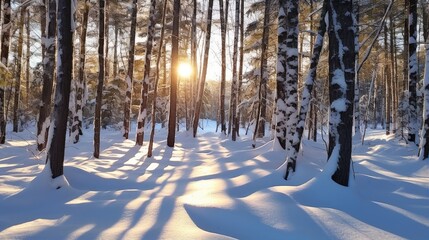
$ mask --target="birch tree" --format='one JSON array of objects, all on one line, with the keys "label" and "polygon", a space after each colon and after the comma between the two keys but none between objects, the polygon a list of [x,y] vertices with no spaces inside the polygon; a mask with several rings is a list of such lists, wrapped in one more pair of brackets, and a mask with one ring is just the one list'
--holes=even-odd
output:
[{"label": "birch tree", "polygon": [[328,13],[329,11],[329,77],[330,107],[329,130],[328,167],[332,166],[333,173],[332,178],[336,183],[345,186],[349,186],[349,178],[351,161],[352,145],[353,117],[354,90],[355,68],[355,46],[354,41],[355,31],[355,27],[352,15],[353,9],[353,0],[329,0]]},{"label": "birch tree", "polygon": [[76,94],[76,114],[73,121],[72,131],[74,132],[73,136],[74,136],[73,142],[76,143],[79,141],[79,135],[83,135],[82,128],[82,116],[84,93],[85,70],[86,48],[87,27],[88,23],[89,7],[89,0],[85,0],[84,3],[82,15],[81,29],[80,38],[79,63],[78,76]]},{"label": "birch tree", "polygon": [[126,95],[124,105],[124,114],[123,131],[123,135],[126,140],[129,136],[130,124],[130,116],[131,110],[130,112],[132,94],[133,88],[134,62],[135,42],[136,29],[137,13],[137,0],[133,0],[132,3],[131,24],[130,31],[129,49],[128,56],[128,64],[126,80],[126,84],[127,88],[126,91]]},{"label": "birch tree", "polygon": [[283,18],[284,25],[281,25],[285,32],[285,38],[282,42],[282,53],[284,52],[283,56],[285,60],[284,63],[285,79],[281,81],[281,85],[285,91],[284,92],[284,96],[285,102],[280,102],[279,107],[284,115],[284,119],[286,120],[286,140],[287,162],[287,169],[285,175],[286,180],[290,166],[294,172],[295,171],[297,154],[299,147],[295,148],[294,143],[294,134],[296,131],[298,119],[298,98],[297,94],[298,82],[298,31],[299,33],[298,23],[299,1],[287,0],[282,0],[280,3],[282,7],[280,14],[288,13]]},{"label": "birch tree", "polygon": [[417,55],[416,48],[417,50],[417,32],[416,28],[417,24],[417,0],[409,0],[409,16],[408,20],[409,36],[409,43],[408,47],[409,55],[408,65],[409,93],[409,112],[408,135],[408,141],[416,143],[416,136],[418,132],[417,111],[417,81],[418,76],[417,72],[418,70]]},{"label": "birch tree", "polygon": [[420,139],[419,154],[419,159],[424,160],[429,158],[429,18],[428,14],[429,10],[429,4],[422,1],[423,13],[423,34],[425,43],[424,48],[425,46],[425,65],[423,85],[424,89],[423,96],[424,94],[423,122]]},{"label": "birch tree", "polygon": [[[149,20],[147,36],[146,44],[145,57],[145,61],[143,79],[143,83],[141,93],[141,100],[139,114],[137,122],[136,140],[136,144],[142,146],[144,137],[144,128],[147,116],[148,93],[150,74],[152,52],[153,42],[153,38],[155,27],[155,22],[156,18],[155,14],[156,0],[151,0],[151,3],[149,15]],[[152,121],[156,121],[153,118]]]},{"label": "birch tree", "polygon": [[57,19],[56,21],[57,16],[56,11],[57,7],[56,0],[48,0],[48,5],[47,10],[48,12],[46,26],[46,39],[42,39],[42,44],[44,47],[46,52],[42,63],[43,65],[43,75],[42,102],[39,109],[39,114],[37,126],[37,142],[38,150],[41,151],[44,149],[47,143],[48,133],[50,122],[50,117],[52,96],[53,86],[55,67],[55,59],[56,43],[55,39],[56,35]]}]

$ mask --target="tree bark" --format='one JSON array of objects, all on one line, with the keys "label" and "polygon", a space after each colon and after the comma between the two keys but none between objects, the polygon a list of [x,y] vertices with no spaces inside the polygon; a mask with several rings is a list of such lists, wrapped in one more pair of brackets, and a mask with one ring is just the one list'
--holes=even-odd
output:
[{"label": "tree bark", "polygon": [[409,110],[408,137],[408,141],[416,143],[416,136],[418,131],[417,114],[417,86],[418,76],[417,69],[418,71],[417,56],[417,51],[416,53],[417,45],[417,32],[416,28],[417,24],[417,0],[409,0],[409,26],[408,24],[409,31],[409,43],[408,47],[409,55],[408,65],[409,93]]},{"label": "tree bark", "polygon": [[[266,106],[267,86],[268,80],[267,51],[269,40],[269,19],[270,14],[271,0],[265,0],[264,22],[263,24],[262,47],[261,51],[260,72],[260,80],[258,97],[259,101],[256,119],[256,123],[253,137],[254,143],[257,137],[259,138],[265,135]],[[255,148],[255,142],[254,145]]]},{"label": "tree bark", "polygon": [[[58,33],[57,37],[58,45],[58,63],[59,61],[57,72],[54,110],[53,111],[51,127],[53,131],[46,162],[49,164],[53,178],[63,175],[63,168],[65,145],[68,116],[70,89],[72,77],[73,59],[73,46],[72,17],[71,11],[72,9],[71,0],[64,0],[62,1],[58,1]],[[61,187],[57,185],[57,189]]]},{"label": "tree bark", "polygon": [[151,67],[151,62],[153,43],[153,39],[155,27],[155,22],[156,18],[155,14],[156,0],[151,0],[151,3],[149,15],[149,20],[147,36],[145,56],[145,64],[143,76],[143,83],[141,93],[141,100],[139,114],[137,123],[136,140],[136,145],[142,146],[144,138],[144,129],[147,116],[148,100],[148,95]]},{"label": "tree bark", "polygon": [[225,109],[225,103],[226,81],[226,35],[227,17],[228,9],[227,10],[226,8],[224,12],[223,0],[219,0],[220,15],[221,29],[221,56],[222,60],[221,73],[220,96],[220,116],[221,132],[225,134],[226,134],[226,130]]},{"label": "tree bark", "polygon": [[[6,68],[8,65],[9,46],[10,34],[10,29],[11,23],[10,25],[11,15],[11,4],[10,0],[4,0],[3,6],[3,22],[2,26],[1,47],[1,62]],[[0,144],[4,144],[6,139],[6,127],[7,121],[6,123],[5,108],[5,87],[7,83],[7,79],[5,75],[3,75],[1,80],[0,89]]]},{"label": "tree bark", "polygon": [[330,92],[330,116],[329,123],[330,127],[328,156],[330,161],[337,166],[332,178],[337,183],[344,186],[349,186],[349,178],[351,161],[352,145],[353,117],[354,90],[355,70],[355,35],[356,27],[352,18],[353,4],[352,0],[329,0],[329,70]]},{"label": "tree bark", "polygon": [[131,21],[130,37],[129,44],[128,63],[128,67],[126,81],[127,86],[124,107],[123,138],[128,139],[129,138],[130,124],[131,103],[133,87],[134,64],[135,40],[136,31],[137,9],[137,0],[133,0],[132,6]]},{"label": "tree bark", "polygon": [[96,102],[94,118],[94,151],[93,156],[98,159],[100,155],[100,137],[101,115],[101,111],[103,92],[103,88],[105,77],[105,50],[104,46],[105,42],[105,0],[99,0],[99,21],[98,52],[98,59],[99,67],[98,80]]},{"label": "tree bark", "polygon": [[46,51],[45,56],[43,60],[43,78],[42,99],[42,103],[39,109],[39,116],[37,126],[38,131],[37,140],[38,150],[41,151],[44,149],[47,143],[48,134],[50,122],[51,103],[52,99],[53,84],[55,73],[55,68],[56,58],[55,53],[56,49],[55,44],[56,29],[57,25],[56,17],[56,11],[57,7],[56,0],[49,0],[47,9],[48,13],[47,22],[47,28],[46,39],[43,39],[42,44]]},{"label": "tree bark", "polygon": [[76,114],[73,121],[72,132],[75,132],[73,142],[76,143],[79,141],[79,135],[83,135],[82,128],[82,122],[83,118],[82,114],[84,102],[83,102],[85,74],[86,47],[86,40],[88,20],[89,10],[89,0],[85,0],[84,5],[82,16],[81,29],[80,39],[79,62],[78,77],[76,93]]},{"label": "tree bark", "polygon": [[20,115],[21,90],[22,68],[23,45],[24,43],[23,35],[24,29],[24,24],[26,8],[21,8],[20,10],[18,26],[19,26],[17,49],[17,54],[15,82],[14,92],[14,96],[13,119],[13,132],[18,132],[19,130],[19,123]]},{"label": "tree bark", "polygon": [[196,137],[201,110],[203,103],[203,97],[206,77],[208,64],[208,60],[210,48],[211,29],[212,23],[213,4],[214,0],[209,0],[208,7],[207,24],[205,41],[204,58],[204,62],[202,68],[202,73],[198,89],[197,100],[196,104],[194,117],[193,122],[193,137]]},{"label": "tree bark", "polygon": [[170,75],[171,79],[170,84],[170,106],[168,127],[167,146],[174,147],[175,141],[176,126],[177,98],[178,74],[177,70],[178,66],[178,57],[179,45],[178,47],[179,39],[179,35],[180,13],[180,0],[174,0],[173,15],[173,26],[171,39],[172,43],[171,58],[171,71]]}]

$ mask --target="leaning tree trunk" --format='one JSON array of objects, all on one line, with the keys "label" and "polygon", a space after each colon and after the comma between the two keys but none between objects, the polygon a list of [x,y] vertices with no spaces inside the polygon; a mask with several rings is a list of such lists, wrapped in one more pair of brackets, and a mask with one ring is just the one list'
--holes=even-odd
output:
[{"label": "leaning tree trunk", "polygon": [[408,47],[409,55],[408,67],[409,71],[409,112],[408,135],[408,141],[416,143],[416,136],[418,131],[417,110],[417,90],[418,72],[417,53],[416,51],[417,47],[417,32],[416,28],[417,24],[417,0],[409,0],[409,43]]},{"label": "leaning tree trunk", "polygon": [[42,103],[39,109],[39,116],[37,126],[37,142],[38,150],[41,151],[44,149],[47,143],[48,133],[50,122],[51,103],[52,97],[53,85],[55,69],[55,60],[56,58],[55,53],[56,49],[55,45],[56,27],[57,23],[56,18],[56,11],[57,7],[56,0],[49,0],[48,6],[47,27],[46,39],[43,40],[42,44],[45,49],[45,56],[43,60],[43,78],[42,99]]},{"label": "leaning tree trunk", "polygon": [[203,102],[203,97],[206,77],[208,64],[208,60],[210,48],[211,29],[212,23],[213,4],[213,0],[209,0],[208,7],[207,23],[206,34],[205,43],[204,56],[204,60],[202,68],[202,73],[198,89],[197,99],[194,116],[193,123],[193,137],[196,137],[201,110]]},{"label": "leaning tree trunk", "polygon": [[329,147],[328,151],[329,161],[328,165],[335,166],[335,172],[331,178],[337,183],[344,186],[349,186],[349,179],[351,160],[353,121],[353,111],[355,68],[355,46],[354,41],[355,31],[355,27],[351,13],[353,10],[353,0],[329,0],[329,5],[328,9],[329,15],[329,66],[330,98],[330,116],[329,123],[330,127],[329,140]]},{"label": "leaning tree trunk", "polygon": [[98,159],[100,155],[100,137],[101,115],[102,98],[103,92],[103,87],[105,75],[105,50],[104,45],[105,41],[104,36],[105,38],[105,0],[99,0],[99,25],[98,48],[98,60],[99,66],[98,81],[96,101],[95,111],[94,118],[94,151],[93,156]]},{"label": "leaning tree trunk", "polygon": [[130,38],[129,43],[128,64],[128,68],[126,80],[127,87],[126,91],[126,95],[124,105],[124,109],[123,136],[125,139],[129,139],[130,123],[130,111],[133,86],[134,61],[135,43],[136,28],[137,10],[137,0],[133,0],[132,8],[131,21]]},{"label": "leaning tree trunk", "polygon": [[177,100],[178,75],[177,68],[179,58],[179,48],[178,44],[179,38],[180,11],[180,0],[174,0],[173,15],[173,22],[171,40],[172,44],[171,53],[171,66],[170,79],[171,77],[170,86],[170,101],[169,120],[168,125],[167,146],[174,147],[175,141],[176,126]]},{"label": "leaning tree trunk", "polygon": [[282,45],[285,49],[285,56],[284,54],[285,62],[285,78],[283,86],[285,90],[285,103],[283,111],[285,115],[286,123],[286,138],[287,168],[285,174],[285,178],[286,180],[290,168],[295,172],[297,155],[300,146],[295,147],[294,142],[294,135],[296,131],[298,120],[298,97],[297,93],[298,87],[298,74],[299,70],[298,49],[298,35],[299,31],[298,24],[299,20],[298,16],[299,8],[299,1],[290,0],[281,1],[285,11],[287,11],[284,28],[286,31],[286,38]]},{"label": "leaning tree trunk", "polygon": [[258,95],[259,101],[254,132],[253,139],[254,142],[253,147],[255,147],[255,142],[257,137],[263,137],[265,133],[266,102],[267,90],[268,78],[267,51],[269,40],[269,19],[271,4],[271,0],[265,0],[265,6],[263,27],[262,44],[261,54],[260,69],[260,78],[259,91]]},{"label": "leaning tree trunk", "polygon": [[83,118],[82,114],[83,106],[84,102],[83,102],[85,74],[86,45],[86,40],[88,20],[89,10],[89,0],[85,0],[84,5],[82,16],[81,30],[80,39],[79,62],[78,77],[76,93],[76,114],[73,121],[72,132],[75,132],[73,142],[76,143],[79,141],[79,135],[83,135],[82,128],[82,118]]},{"label": "leaning tree trunk", "polygon": [[[136,138],[136,144],[142,147],[144,138],[144,129],[147,116],[148,94],[149,83],[150,77],[151,60],[152,54],[153,41],[155,26],[156,15],[155,14],[156,0],[151,0],[151,3],[149,15],[149,22],[147,36],[145,55],[145,61],[143,77],[143,83],[141,93],[141,98],[140,109],[138,117],[137,125]],[[153,118],[152,121],[156,121]]]},{"label": "leaning tree trunk", "polygon": [[[3,21],[2,25],[1,48],[1,53],[0,57],[2,65],[7,68],[8,63],[9,47],[10,31],[11,23],[10,25],[11,15],[11,7],[10,0],[5,0],[3,4]],[[5,84],[0,84],[0,144],[4,144],[6,137],[6,128],[5,103],[5,88],[7,80],[6,76],[2,74],[0,81]]]},{"label": "leaning tree trunk", "polygon": [[[72,0],[64,0],[62,1],[58,1],[58,35],[57,39],[58,43],[58,59],[56,85],[54,110],[53,110],[51,126],[52,135],[47,156],[46,163],[49,164],[53,179],[63,175],[63,168],[65,145],[68,116],[70,89],[72,77],[73,57],[73,43],[72,20]],[[55,186],[58,189],[61,185]]]},{"label": "leaning tree trunk", "polygon": [[[302,136],[304,131],[305,123],[309,109],[310,101],[312,96],[314,83],[316,79],[317,73],[317,68],[323,46],[325,31],[326,33],[326,24],[325,17],[327,13],[328,9],[328,1],[325,1],[323,5],[320,18],[318,31],[313,49],[313,53],[311,58],[309,71],[305,80],[303,92],[301,96],[301,103],[299,111],[299,117],[297,125],[294,139],[293,148],[296,149],[296,153],[298,152],[301,144]],[[317,120],[315,116],[314,121]],[[316,112],[315,108],[314,110],[315,114]],[[316,127],[313,128],[316,130]]]}]

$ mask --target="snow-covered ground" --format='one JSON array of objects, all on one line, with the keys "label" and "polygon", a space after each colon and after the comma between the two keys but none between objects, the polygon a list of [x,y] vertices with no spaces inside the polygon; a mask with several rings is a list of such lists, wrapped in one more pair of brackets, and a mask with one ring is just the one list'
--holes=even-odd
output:
[{"label": "snow-covered ground", "polygon": [[304,141],[303,152],[299,157],[296,171],[287,182],[282,179],[282,173],[277,169],[282,163],[285,153],[272,150],[272,141],[268,138],[259,141],[257,148],[253,150],[251,138],[243,135],[238,142],[233,142],[217,133],[210,122],[195,140],[188,132],[178,132],[175,149],[166,147],[166,131],[161,129],[157,132],[153,158],[146,158],[147,144],[140,148],[130,140],[123,140],[120,131],[102,130],[102,152],[99,160],[92,157],[92,129],[88,129],[79,144],[66,143],[65,177],[70,186],[56,190],[52,187],[48,171],[43,172],[45,157],[36,151],[34,129],[18,133],[8,132],[7,143],[0,146],[0,239],[228,239],[232,238],[243,239],[429,239],[429,161],[417,161],[417,147],[404,144],[391,136],[386,137],[383,130],[370,130],[363,146],[357,140],[353,147],[354,172],[355,178],[351,187],[347,188],[336,185],[322,169],[326,166],[325,144],[321,142]]}]

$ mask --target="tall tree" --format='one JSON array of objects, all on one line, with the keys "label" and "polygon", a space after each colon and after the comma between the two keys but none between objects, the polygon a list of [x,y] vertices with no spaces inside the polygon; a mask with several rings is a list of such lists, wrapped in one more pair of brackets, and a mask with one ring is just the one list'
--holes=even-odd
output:
[{"label": "tall tree", "polygon": [[[55,102],[52,116],[51,129],[50,131],[53,131],[47,156],[46,163],[49,164],[53,179],[63,175],[63,168],[65,145],[69,106],[70,89],[72,77],[73,57],[73,42],[72,19],[72,0],[64,0],[62,1],[58,1],[58,12],[57,16],[58,26],[58,33],[57,37],[58,45],[58,59],[55,98]],[[61,185],[57,185],[57,189],[61,187]]]},{"label": "tall tree", "polygon": [[[4,0],[3,5],[3,21],[2,25],[1,46],[1,53],[0,57],[2,65],[7,68],[8,64],[9,46],[10,33],[11,23],[10,25],[11,17],[11,0]],[[0,89],[0,144],[4,144],[6,139],[6,128],[5,103],[5,95],[6,77],[7,76],[3,75],[1,80]]]},{"label": "tall tree", "polygon": [[354,85],[355,75],[355,40],[354,38],[356,30],[352,15],[353,9],[353,0],[329,0],[329,5],[328,9],[329,15],[329,80],[330,84],[329,89],[330,94],[329,143],[328,155],[331,166],[336,166],[335,171],[331,178],[337,183],[344,186],[348,186],[351,160],[353,121]]},{"label": "tall tree", "polygon": [[55,49],[56,51],[55,42],[56,30],[57,24],[56,17],[56,11],[57,7],[56,0],[49,0],[47,10],[48,11],[46,27],[46,39],[41,40],[46,52],[44,58],[42,62],[43,66],[43,74],[42,103],[39,109],[39,116],[37,126],[37,140],[38,150],[41,151],[44,149],[47,143],[48,131],[50,123],[50,117],[52,96],[53,86],[55,67]]},{"label": "tall tree", "polygon": [[87,30],[89,10],[89,0],[85,0],[84,3],[82,15],[81,28],[80,38],[79,63],[78,76],[76,94],[76,114],[73,121],[72,131],[75,132],[73,142],[76,143],[79,141],[79,135],[83,135],[82,128],[82,116],[84,92],[85,71],[86,49],[86,44]]},{"label": "tall tree", "polygon": [[409,10],[409,19],[408,17],[409,25],[409,43],[408,47],[409,55],[408,65],[409,73],[408,77],[409,79],[409,112],[408,135],[408,141],[416,143],[416,136],[418,132],[417,111],[417,85],[418,75],[417,50],[416,52],[417,46],[417,0],[410,0],[408,8]]},{"label": "tall tree", "polygon": [[226,31],[228,16],[227,18],[228,10],[229,9],[224,9],[223,0],[219,0],[220,15],[221,29],[221,54],[222,62],[221,73],[220,96],[220,116],[221,132],[225,134],[226,134],[225,111],[225,103],[226,81]]},{"label": "tall tree", "polygon": [[170,79],[171,77],[170,86],[170,103],[169,118],[168,127],[167,146],[174,147],[175,141],[176,126],[177,98],[178,73],[177,68],[178,70],[178,51],[179,35],[180,13],[180,0],[174,0],[173,15],[173,26],[171,39],[172,43],[171,58],[171,68]]},{"label": "tall tree", "polygon": [[[155,26],[156,15],[155,14],[156,0],[151,0],[151,3],[149,15],[149,20],[147,36],[145,55],[145,61],[143,79],[143,84],[141,92],[141,98],[140,109],[137,123],[136,140],[136,144],[142,146],[144,137],[144,128],[147,116],[148,94],[149,83],[150,77],[152,51]],[[151,121],[155,121],[154,119]]]},{"label": "tall tree", "polygon": [[137,15],[137,0],[133,0],[132,6],[131,21],[130,37],[129,44],[128,63],[128,67],[126,79],[126,86],[127,84],[126,95],[124,105],[124,114],[123,131],[124,131],[123,135],[126,140],[129,136],[130,124],[130,112],[131,102],[133,87],[134,63],[135,42]]},{"label": "tall tree", "polygon": [[24,8],[23,6],[20,10],[18,26],[19,28],[18,37],[17,54],[15,82],[14,95],[13,121],[13,132],[18,132],[19,128],[20,111],[21,93],[22,68],[23,45],[24,43],[23,35],[24,29],[24,22],[26,10],[25,6]]},{"label": "tall tree", "polygon": [[105,50],[104,46],[105,42],[105,0],[99,0],[99,25],[98,48],[98,60],[99,66],[98,81],[96,101],[94,121],[94,151],[93,155],[95,158],[99,158],[100,152],[100,137],[101,115],[101,108],[102,104],[103,88],[105,76]]},{"label": "tall tree", "polygon": [[239,28],[240,6],[240,1],[236,0],[235,9],[235,18],[234,33],[233,54],[232,65],[233,63],[232,73],[232,77],[233,77],[231,85],[230,114],[230,119],[231,133],[231,137],[232,141],[236,141],[237,133],[238,131],[236,122],[237,124],[238,118],[237,120],[238,87],[237,63],[238,55],[238,44]]},{"label": "tall tree", "polygon": [[[286,99],[284,112],[286,120],[286,140],[287,160],[291,165],[292,168],[295,172],[296,165],[296,161],[299,149],[299,146],[294,145],[294,142],[298,120],[298,97],[297,93],[298,87],[298,69],[299,64],[298,59],[298,38],[299,30],[298,26],[299,18],[298,11],[299,13],[299,1],[290,0],[286,0],[284,4],[287,12],[286,17],[285,28],[287,33],[284,47],[286,47],[285,56],[286,61],[285,68],[285,81]],[[288,172],[286,169],[285,180]]]},{"label": "tall tree", "polygon": [[268,66],[267,61],[268,55],[267,51],[269,40],[269,22],[270,16],[271,0],[265,0],[264,22],[263,24],[262,47],[261,51],[260,68],[260,78],[259,91],[258,95],[259,101],[256,119],[256,122],[253,139],[255,140],[258,137],[263,137],[265,133],[266,111],[266,104],[268,77],[269,79],[268,72]]},{"label": "tall tree", "polygon": [[425,160],[425,159],[429,158],[429,13],[429,3],[421,1],[423,9],[422,19],[423,21],[423,33],[425,44],[425,65],[423,85],[424,89],[423,96],[424,94],[424,99],[423,104],[424,102],[423,115],[423,122],[420,140],[419,155],[419,159]]},{"label": "tall tree", "polygon": [[[321,12],[318,31],[312,53],[310,64],[310,68],[308,72],[305,80],[303,92],[301,95],[300,107],[298,117],[298,121],[293,139],[294,156],[291,157],[296,160],[298,151],[300,147],[306,119],[309,108],[310,102],[312,96],[314,83],[316,79],[317,72],[317,68],[322,50],[324,41],[324,37],[326,30],[326,23],[325,19],[328,8],[328,1],[324,1]],[[292,170],[294,171],[296,167],[296,163],[291,162],[291,164],[287,167],[287,171]],[[288,171],[285,176],[285,179],[287,179]]]},{"label": "tall tree", "polygon": [[197,100],[195,110],[193,122],[193,136],[196,137],[200,115],[201,110],[203,102],[203,97],[206,77],[208,64],[208,60],[210,48],[211,29],[212,23],[213,4],[214,0],[209,0],[208,7],[207,21],[205,43],[204,56],[204,60],[202,68],[202,73],[198,88]]},{"label": "tall tree", "polygon": [[165,23],[167,5],[168,0],[164,0],[163,9],[161,30],[158,48],[158,53],[156,63],[155,78],[152,108],[151,117],[153,119],[151,125],[151,130],[149,143],[147,156],[152,158],[153,152],[153,144],[154,140],[155,130],[156,120],[155,122],[156,114],[157,101],[158,91],[159,73],[160,69],[160,61],[162,53],[162,50],[164,46]]}]

